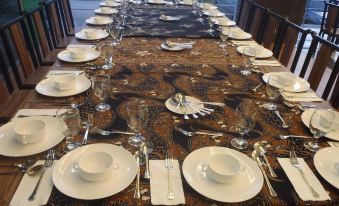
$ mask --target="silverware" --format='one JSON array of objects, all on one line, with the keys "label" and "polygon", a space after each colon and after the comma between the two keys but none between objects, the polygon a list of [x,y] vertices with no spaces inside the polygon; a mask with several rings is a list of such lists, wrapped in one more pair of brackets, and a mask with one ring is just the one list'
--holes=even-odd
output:
[{"label": "silverware", "polygon": [[172,179],[173,160],[172,154],[169,152],[167,152],[165,162],[165,166],[168,172],[168,190],[167,197],[169,200],[173,200],[175,197],[173,190]]},{"label": "silverware", "polygon": [[137,171],[137,176],[135,188],[135,191],[133,196],[134,198],[138,198],[139,199],[141,197],[140,192],[140,155],[139,151],[136,151],[134,155],[135,159],[136,159]]},{"label": "silverware", "polygon": [[183,104],[185,107],[186,110],[188,106],[188,108],[190,108],[192,113],[191,114],[193,117],[194,118],[196,119],[200,117],[195,114],[196,112],[196,111],[193,107],[186,103],[183,103]]},{"label": "silverware", "polygon": [[279,111],[276,110],[274,111],[275,113],[281,121],[282,123],[282,127],[285,128],[289,128],[290,126],[286,124],[286,123],[282,117],[281,116],[279,112]]},{"label": "silverware", "polygon": [[216,136],[223,136],[223,134],[221,133],[209,133],[205,132],[193,131],[187,131],[177,126],[174,128],[179,131],[183,134],[187,136],[192,136],[197,134],[200,135]]},{"label": "silverware", "polygon": [[277,176],[271,166],[265,154],[266,152],[264,144],[268,144],[267,143],[266,141],[259,141],[254,144],[254,149],[263,157],[265,162],[266,162],[268,168],[271,176],[273,177],[277,177]]},{"label": "silverware", "polygon": [[87,142],[89,130],[90,128],[93,124],[93,113],[88,113],[87,117],[86,128],[85,134],[82,142],[82,145],[86,145],[88,141]]},{"label": "silverware", "polygon": [[260,158],[260,155],[259,154],[255,149],[252,153],[252,159],[254,159],[256,161],[260,168],[262,172],[264,177],[269,190],[271,196],[276,197],[277,195],[277,194],[271,184],[267,176],[265,171],[262,166],[263,164]]},{"label": "silverware", "polygon": [[118,131],[116,130],[106,131],[99,128],[93,128],[94,130],[95,131],[100,134],[106,136],[112,134],[124,134],[131,135],[135,135],[135,133],[128,132]]},{"label": "silverware", "polygon": [[149,159],[148,152],[147,143],[146,145],[143,141],[141,145],[140,144],[140,149],[143,154],[145,155],[145,159],[146,165],[144,176],[145,179],[150,179],[151,176],[149,166]]},{"label": "silverware", "polygon": [[206,113],[205,114],[204,110],[198,110],[198,109],[194,107],[189,104],[184,104],[186,105],[191,108],[191,110],[194,112],[193,115],[194,118],[194,113],[197,113],[201,115],[201,116],[205,116],[206,114],[210,114],[210,112]]},{"label": "silverware", "polygon": [[30,117],[43,116],[56,117],[56,115],[42,115],[36,114],[38,115],[19,115],[15,117],[19,118]]},{"label": "silverware", "polygon": [[263,84],[264,83],[260,83],[260,84],[256,86],[256,87],[252,89],[252,91],[257,92],[257,88],[258,90]]},{"label": "silverware", "polygon": [[[282,92],[283,96],[284,96],[291,99],[298,98],[318,98],[318,96],[314,95],[299,95],[302,93],[298,93],[298,95],[286,95],[286,94]],[[307,94],[306,92],[305,94]]]},{"label": "silverware", "polygon": [[313,196],[313,197],[317,198],[321,197],[320,196],[310,184],[307,179],[302,169],[302,167],[298,161],[295,151],[291,151],[293,152],[290,152],[290,160],[293,167],[297,168],[303,178],[305,182],[309,188]]},{"label": "silverware", "polygon": [[49,150],[47,156],[46,160],[43,166],[43,168],[38,181],[34,189],[31,194],[28,198],[29,202],[30,201],[36,200],[35,199],[36,194],[41,182],[43,176],[46,170],[53,165],[54,160],[55,156],[55,150],[51,149],[53,150]]},{"label": "silverware", "polygon": [[293,135],[278,135],[278,138],[285,140],[286,139],[294,137],[297,138],[312,138],[308,136]]}]

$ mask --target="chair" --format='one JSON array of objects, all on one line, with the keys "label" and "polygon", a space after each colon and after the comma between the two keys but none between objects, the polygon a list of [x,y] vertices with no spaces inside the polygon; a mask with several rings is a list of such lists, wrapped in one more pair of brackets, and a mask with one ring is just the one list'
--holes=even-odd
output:
[{"label": "chair", "polygon": [[62,16],[62,20],[64,27],[64,32],[65,32],[67,36],[74,36],[75,34],[75,26],[72,12],[69,0],[58,0],[60,11],[60,12]]},{"label": "chair", "polygon": [[323,2],[325,3],[323,15],[321,23],[321,26],[319,34],[320,36],[324,37],[325,34],[328,35],[330,41],[334,42],[335,41],[338,45],[339,41],[339,28],[338,30],[339,24],[339,5],[337,4],[332,3],[328,2]]},{"label": "chair", "polygon": [[0,36],[4,45],[5,51],[0,55],[7,56],[9,61],[9,65],[13,71],[16,81],[20,89],[30,89],[34,88],[37,83],[48,73],[50,67],[44,66],[39,66],[38,56],[35,49],[29,32],[25,20],[25,16],[21,16],[17,18],[0,27]]},{"label": "chair", "polygon": [[[339,82],[338,78],[339,68],[339,60],[338,56],[339,50],[339,46],[327,40],[317,36],[315,32],[312,32],[312,41],[309,49],[303,66],[301,71],[300,76],[304,78],[308,72],[309,73],[308,80],[312,89],[322,94],[322,98],[329,101],[333,106],[338,107],[339,89]],[[332,59],[334,63],[332,65]]]},{"label": "chair", "polygon": [[239,3],[237,15],[237,20],[236,22],[239,27],[243,29],[245,29],[248,21],[248,15],[251,8],[252,2],[253,4],[252,0],[240,0]]},{"label": "chair", "polygon": [[246,23],[245,31],[246,31],[252,34],[253,37],[251,37],[259,43],[261,43],[260,40],[262,37],[262,30],[266,20],[265,18],[266,8],[260,5],[255,3],[251,3],[248,15],[248,19]]}]

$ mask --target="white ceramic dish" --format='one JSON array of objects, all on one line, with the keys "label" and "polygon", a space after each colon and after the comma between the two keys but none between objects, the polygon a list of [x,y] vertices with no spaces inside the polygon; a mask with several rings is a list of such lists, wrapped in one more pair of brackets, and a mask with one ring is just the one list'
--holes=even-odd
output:
[{"label": "white ceramic dish", "polygon": [[113,14],[118,12],[117,10],[112,8],[106,7],[102,7],[94,10],[95,12],[95,13],[99,14],[108,15]]},{"label": "white ceramic dish", "polygon": [[[77,63],[89,61],[91,61],[99,57],[100,56],[100,52],[90,48],[71,48],[62,51],[57,54],[59,55],[57,55],[59,59],[66,62]],[[83,56],[79,58],[72,58],[72,56],[71,51],[75,51],[76,49],[80,51],[82,51],[81,52]]]},{"label": "white ceramic dish", "polygon": [[228,27],[231,26],[235,26],[236,24],[236,22],[232,21],[225,17],[220,17],[222,18],[213,18],[212,21],[217,25]]},{"label": "white ceramic dish", "polygon": [[[256,162],[244,154],[235,150],[223,147],[203,147],[205,148],[198,149],[189,154],[184,160],[182,168],[184,177],[190,186],[199,193],[208,198],[218,201],[231,203],[242,202],[250,199],[257,195],[260,192],[263,185],[263,176]],[[211,156],[217,154],[228,154],[233,156],[239,160],[244,166],[244,170],[239,175],[239,181],[227,184],[221,184],[210,179],[202,169]]]},{"label": "white ceramic dish", "polygon": [[[75,35],[78,39],[87,40],[96,40],[103,39],[109,36],[108,32],[101,30],[93,29],[85,29],[81,31],[76,33]],[[88,30],[90,34],[89,35],[85,33],[87,32],[86,31]],[[94,33],[91,33],[92,32]]]},{"label": "white ceramic dish", "polygon": [[332,185],[338,189],[339,189],[339,172],[335,167],[337,162],[338,164],[339,162],[339,147],[329,147],[319,150],[314,156],[314,164],[316,169],[322,177]]},{"label": "white ceramic dish", "polygon": [[185,47],[180,45],[181,44],[175,44],[171,47],[168,47],[167,44],[163,43],[162,45],[161,43],[161,48],[165,50],[172,51],[180,51],[185,49]]},{"label": "white ceramic dish", "polygon": [[167,2],[163,0],[148,0],[149,5],[150,4],[161,5],[165,5]]},{"label": "white ceramic dish", "polygon": [[[264,48],[263,49],[263,50],[258,53],[260,54],[257,54],[257,58],[268,58],[273,56],[273,52],[268,49]],[[249,46],[239,46],[238,48],[237,46],[237,51],[242,54],[244,49],[245,48]],[[246,52],[245,55],[247,55]]]},{"label": "white ceramic dish", "polygon": [[246,40],[252,38],[252,35],[249,33],[245,32],[238,28],[234,28],[236,29],[232,29],[230,34],[230,38],[237,40]]},{"label": "white ceramic dish", "polygon": [[[281,76],[284,78],[290,78],[288,79],[294,78],[294,84],[288,87],[284,88],[284,91],[291,92],[302,92],[306,91],[310,88],[310,84],[305,80],[304,79],[293,75],[292,73],[288,72],[271,72],[264,74],[263,77],[262,76],[264,82],[267,83],[268,79],[270,75],[276,75]],[[293,76],[293,77],[291,76],[292,74]]]},{"label": "white ceramic dish", "polygon": [[35,90],[39,93],[43,95],[54,97],[65,97],[74,95],[79,94],[85,91],[90,88],[91,84],[91,81],[86,77],[82,75],[78,75],[80,76],[76,76],[75,86],[73,89],[64,91],[56,89],[55,87],[53,77],[47,77],[49,78],[43,80],[37,84]]},{"label": "white ceramic dish", "polygon": [[[184,107],[182,106],[177,109],[179,110],[175,109],[177,108],[177,103],[176,103],[170,98],[166,100],[165,104],[166,108],[175,113],[180,114],[185,114],[185,109],[187,113],[188,114],[192,114],[197,112],[192,111],[189,107]],[[190,96],[185,96],[185,97],[187,101],[198,102],[202,102],[198,99]],[[198,108],[205,108],[203,104],[199,104],[199,107],[195,104],[191,103],[190,105],[191,105],[197,109],[198,110],[202,110]]]},{"label": "white ceramic dish", "polygon": [[55,86],[58,90],[65,91],[70,90],[74,88],[76,84],[76,76],[71,74],[67,74],[63,75],[57,75],[53,78],[55,85]]},{"label": "white ceramic dish", "polygon": [[[64,135],[61,132],[62,125],[58,119],[54,117],[42,116],[36,116],[32,117],[18,118],[0,127],[0,155],[12,157],[19,157],[32,155],[40,153],[45,151],[53,147],[58,144],[64,139]],[[42,120],[45,124],[46,136],[40,141],[35,143],[27,144],[23,144],[17,141],[15,131],[14,133],[14,128],[17,122],[21,121],[25,121],[28,120]]]},{"label": "white ceramic dish", "polygon": [[112,19],[107,17],[95,16],[96,17],[91,17],[85,20],[85,21],[87,24],[96,25],[105,25],[110,24],[114,21]]},{"label": "white ceramic dish", "polygon": [[200,3],[199,7],[203,9],[204,10],[210,10],[217,9],[217,7],[209,3]]},{"label": "white ceramic dish", "polygon": [[180,1],[179,4],[181,5],[188,6],[192,6],[193,5],[193,1]]},{"label": "white ceramic dish", "polygon": [[[81,147],[68,153],[57,162],[53,169],[52,177],[54,185],[58,190],[66,195],[77,199],[90,200],[99,199],[111,196],[120,192],[130,185],[133,181],[136,175],[137,170],[136,165],[136,161],[130,152],[121,147],[110,144],[103,144],[99,143]],[[119,164],[119,169],[112,171],[112,177],[105,181],[93,182],[83,180],[80,176],[78,171],[73,168],[75,164],[84,153],[89,152],[105,152],[114,157],[114,161]]]},{"label": "white ceramic dish", "polygon": [[14,131],[16,135],[16,139],[23,144],[25,144],[36,143],[41,141],[45,138],[46,130],[46,126],[45,122],[41,120],[31,119],[21,121],[17,122],[14,128]]},{"label": "white ceramic dish", "polygon": [[121,3],[112,1],[108,1],[110,2],[102,2],[99,4],[100,6],[109,7],[117,7],[121,6]]},{"label": "white ceramic dish", "polygon": [[[336,121],[334,129],[332,130],[324,136],[326,137],[333,140],[339,141],[339,128],[337,124],[338,124],[339,118],[339,114],[337,111],[336,114],[335,120]],[[302,121],[309,129],[309,123],[311,119],[313,113],[315,109],[309,109],[305,111],[304,111],[301,116]]]},{"label": "white ceramic dish", "polygon": [[213,10],[208,10],[203,12],[205,15],[213,17],[221,17],[225,16],[225,14],[217,10],[215,10],[211,9]]},{"label": "white ceramic dish", "polygon": [[159,19],[165,21],[177,21],[181,19],[180,17],[168,16],[160,16]]}]

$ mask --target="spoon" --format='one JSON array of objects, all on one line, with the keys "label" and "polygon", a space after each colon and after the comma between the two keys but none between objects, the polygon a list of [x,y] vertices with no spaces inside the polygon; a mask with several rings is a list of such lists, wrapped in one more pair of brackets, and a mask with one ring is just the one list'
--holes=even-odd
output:
[{"label": "spoon", "polygon": [[37,165],[28,167],[26,171],[24,172],[30,176],[34,176],[38,174],[42,171],[43,167],[43,164],[39,164]]},{"label": "spoon", "polygon": [[259,152],[259,153],[264,159],[268,167],[270,173],[272,177],[277,177],[277,176],[271,166],[265,154],[266,152],[265,148],[264,143],[267,143],[265,142],[259,141],[254,144],[254,149]]},{"label": "spoon", "polygon": [[146,165],[144,176],[145,179],[150,179],[151,176],[149,168],[149,163],[148,148],[147,146],[143,141],[140,146],[140,148],[141,152],[145,155],[145,159]]},{"label": "spoon", "polygon": [[278,138],[283,140],[294,137],[297,138],[312,138],[307,136],[293,135],[278,135]]},{"label": "spoon", "polygon": [[140,192],[140,152],[138,151],[136,151],[134,155],[135,160],[136,158],[137,172],[137,176],[135,190],[133,197],[139,199],[141,197]]}]

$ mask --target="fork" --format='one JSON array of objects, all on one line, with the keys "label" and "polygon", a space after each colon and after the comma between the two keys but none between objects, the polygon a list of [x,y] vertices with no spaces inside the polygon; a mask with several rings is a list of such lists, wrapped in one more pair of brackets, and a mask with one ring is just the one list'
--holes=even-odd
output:
[{"label": "fork", "polygon": [[36,194],[41,182],[43,176],[46,170],[52,166],[55,158],[55,150],[51,149],[53,150],[49,150],[47,155],[46,160],[43,166],[43,169],[41,173],[38,181],[34,189],[31,194],[28,198],[29,201],[34,201],[35,199]]},{"label": "fork", "polygon": [[165,162],[165,167],[167,168],[168,174],[168,190],[167,197],[169,200],[173,200],[175,198],[173,190],[172,179],[172,171],[171,171],[173,168],[173,158],[171,153],[169,152],[167,152]]},{"label": "fork", "polygon": [[127,132],[120,131],[114,130],[109,131],[103,130],[99,128],[93,128],[95,131],[102,135],[106,136],[112,134],[124,134],[131,135],[135,135],[135,133]]},{"label": "fork", "polygon": [[293,167],[297,168],[300,173],[302,176],[305,182],[309,188],[312,193],[313,197],[317,198],[321,197],[320,196],[310,184],[307,179],[302,169],[302,167],[298,161],[295,151],[291,151],[293,152],[290,152],[290,160]]}]

